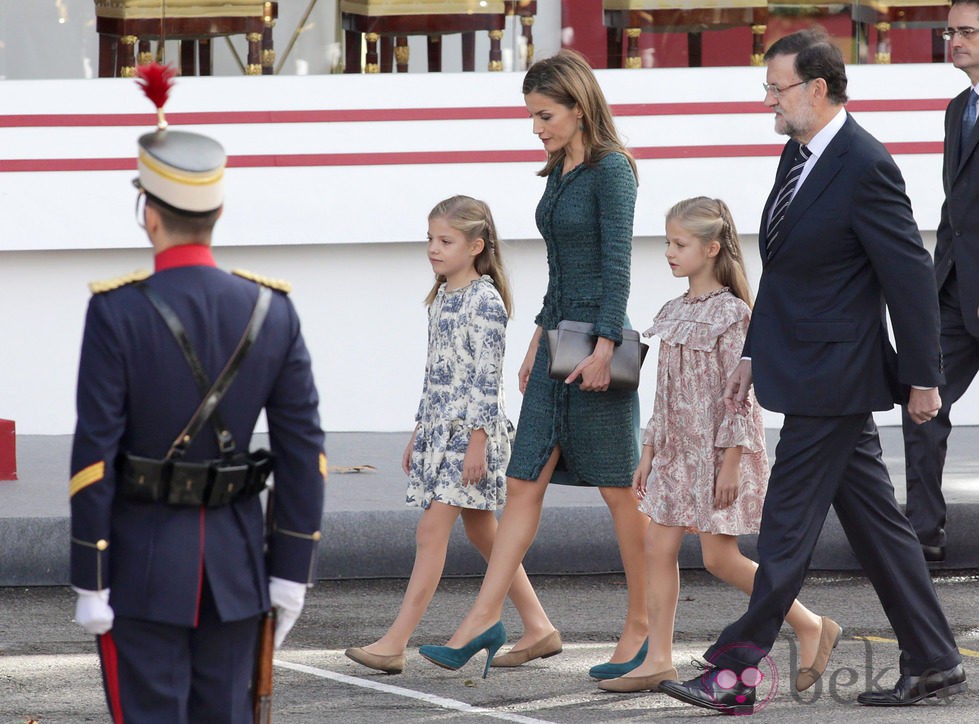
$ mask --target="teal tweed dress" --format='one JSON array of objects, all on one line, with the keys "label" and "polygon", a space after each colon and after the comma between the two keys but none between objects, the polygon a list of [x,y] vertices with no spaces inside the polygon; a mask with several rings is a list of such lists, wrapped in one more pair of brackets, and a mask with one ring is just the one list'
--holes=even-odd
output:
[{"label": "teal tweed dress", "polygon": [[[626,156],[613,152],[591,166],[580,165],[562,177],[560,163],[549,176],[536,212],[536,224],[546,243],[549,278],[542,309],[534,321],[545,330],[555,328],[561,319],[594,323],[597,334],[621,343],[621,329],[627,325],[626,308],[630,287],[631,252],[637,181]],[[617,487],[629,486],[638,460],[638,394],[630,391],[581,392],[579,383],[570,384],[549,379],[547,340],[542,337],[524,396],[507,476],[536,481],[556,445],[561,447],[561,459],[552,481],[566,484]]]}]

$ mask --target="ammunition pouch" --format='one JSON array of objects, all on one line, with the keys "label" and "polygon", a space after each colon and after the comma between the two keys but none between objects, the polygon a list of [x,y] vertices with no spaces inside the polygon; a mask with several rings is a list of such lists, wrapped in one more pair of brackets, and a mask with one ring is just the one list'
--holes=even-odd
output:
[{"label": "ammunition pouch", "polygon": [[120,497],[128,501],[153,503],[162,502],[178,506],[197,506],[218,507],[259,494],[266,488],[267,479],[272,470],[272,455],[265,449],[202,462],[187,462],[182,460],[146,458],[128,454],[121,455],[117,464],[118,475],[117,490]]},{"label": "ammunition pouch", "polygon": [[[128,501],[154,503],[162,502],[177,506],[197,506],[218,507],[256,495],[266,488],[267,479],[272,470],[272,454],[265,450],[236,454],[234,439],[220,418],[217,408],[258,335],[269,309],[271,293],[267,287],[260,287],[251,317],[233,353],[214,382],[210,382],[185,330],[178,317],[166,302],[145,283],[138,286],[157,310],[170,329],[184,356],[197,383],[202,399],[192,417],[175,439],[164,459],[153,459],[122,453],[116,461],[117,474],[117,495]],[[221,458],[200,462],[191,462],[183,460],[187,447],[209,419],[213,425]]]}]

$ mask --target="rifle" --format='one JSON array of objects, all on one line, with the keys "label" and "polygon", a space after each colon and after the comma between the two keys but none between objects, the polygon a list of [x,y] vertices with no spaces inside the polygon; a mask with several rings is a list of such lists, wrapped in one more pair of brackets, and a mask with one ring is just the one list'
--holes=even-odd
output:
[{"label": "rifle", "polygon": [[[273,663],[276,611],[273,606],[260,617],[253,688],[254,724],[271,724],[271,719],[273,684]],[[270,487],[267,493],[265,516],[265,535],[270,535],[273,525],[274,488]]]},{"label": "rifle", "polygon": [[253,690],[254,720],[255,724],[271,724],[271,719],[273,684],[273,662],[274,640],[276,617],[275,609],[273,607],[261,617],[259,624],[259,633],[256,657],[255,674]]}]

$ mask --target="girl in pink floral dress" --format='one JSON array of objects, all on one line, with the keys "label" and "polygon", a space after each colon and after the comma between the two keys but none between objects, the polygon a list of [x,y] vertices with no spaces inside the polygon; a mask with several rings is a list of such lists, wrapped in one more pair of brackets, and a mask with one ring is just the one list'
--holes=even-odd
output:
[{"label": "girl in pink floral dress", "polygon": [[[648,573],[649,647],[644,662],[624,676],[599,683],[601,689],[623,692],[656,690],[663,680],[678,678],[672,663],[672,639],[679,588],[678,552],[685,532],[699,533],[705,568],[715,576],[750,595],[757,564],[740,553],[736,536],[758,532],[769,472],[761,410],[753,403],[746,415],[727,413],[722,397],[726,381],[739,362],[750,315],[751,298],[738,237],[728,207],[720,200],[698,197],[677,203],[667,214],[666,229],[667,244],[666,257],[675,277],[687,277],[689,291],[663,306],[646,335],[660,336],[655,409],[643,436],[642,455],[632,481],[642,511],[651,517],[645,544]],[[798,636],[800,653],[800,682],[811,685],[821,672],[813,669],[823,627],[836,625],[795,602],[786,618]]]}]

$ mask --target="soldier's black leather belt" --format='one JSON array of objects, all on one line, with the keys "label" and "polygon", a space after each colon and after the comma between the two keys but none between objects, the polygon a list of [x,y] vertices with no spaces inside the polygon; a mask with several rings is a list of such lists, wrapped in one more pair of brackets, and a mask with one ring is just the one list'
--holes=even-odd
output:
[{"label": "soldier's black leather belt", "polygon": [[272,470],[272,455],[264,449],[244,454],[240,453],[229,457],[201,462],[188,462],[170,459],[154,459],[125,454],[119,457],[117,492],[124,500],[135,502],[164,502],[174,505],[219,507],[238,500],[256,495],[265,489],[268,477]]}]

